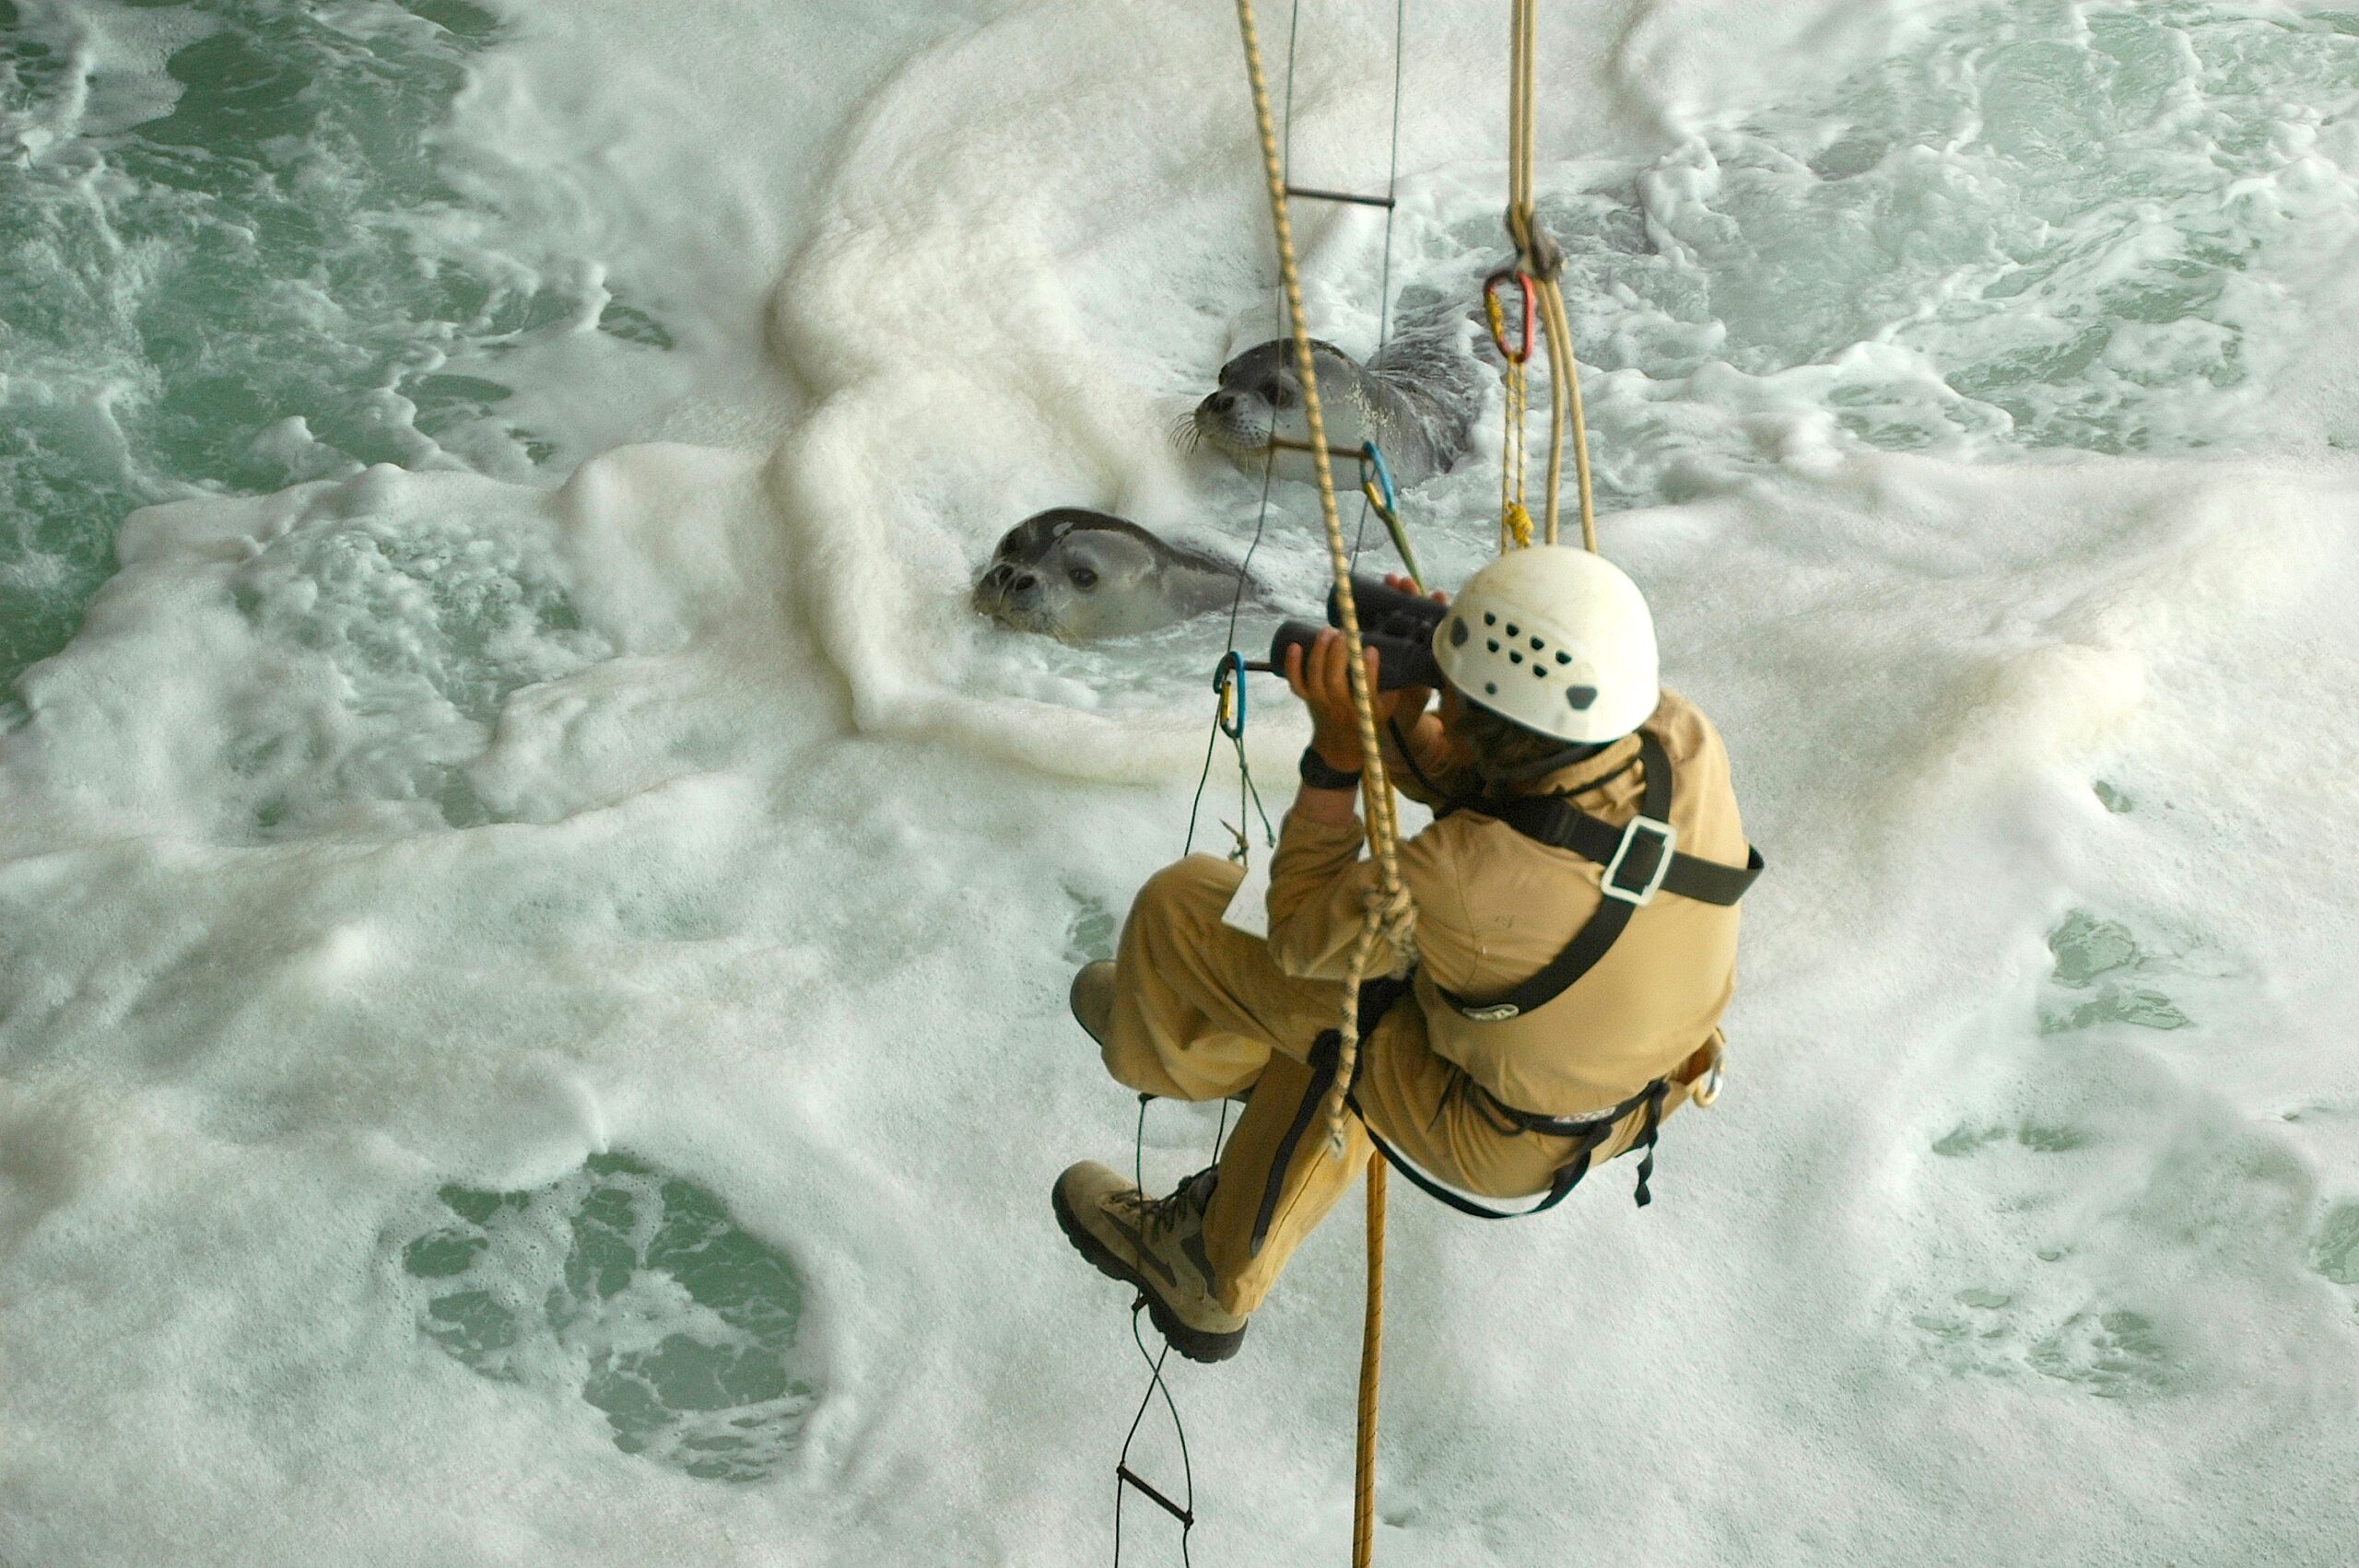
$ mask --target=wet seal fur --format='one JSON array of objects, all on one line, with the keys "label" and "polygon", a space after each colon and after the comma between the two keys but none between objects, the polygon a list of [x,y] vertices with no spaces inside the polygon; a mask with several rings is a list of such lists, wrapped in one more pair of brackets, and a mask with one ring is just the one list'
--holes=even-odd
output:
[{"label": "wet seal fur", "polygon": [[[1238,599],[1241,568],[1208,554],[1170,544],[1128,520],[1084,509],[1058,508],[1034,514],[1006,532],[973,589],[974,608],[1013,629],[1044,633],[1067,641],[1084,641],[1148,631],[1215,610],[1226,610]],[[1244,577],[1244,601],[1259,605],[1267,602],[1258,582]]]},{"label": "wet seal fur", "polygon": [[[1491,372],[1467,346],[1463,325],[1453,323],[1402,333],[1388,343],[1364,366],[1329,342],[1311,340],[1328,446],[1354,452],[1367,440],[1377,443],[1398,486],[1408,487],[1449,469],[1466,449],[1484,405]],[[1210,446],[1250,474],[1259,474],[1272,455],[1271,436],[1308,443],[1291,340],[1275,339],[1251,346],[1221,367],[1218,389],[1202,400],[1181,427],[1182,441]],[[1310,481],[1314,475],[1309,452],[1277,447],[1273,470],[1280,477]],[[1330,454],[1340,488],[1356,488],[1358,469],[1348,459]]]}]

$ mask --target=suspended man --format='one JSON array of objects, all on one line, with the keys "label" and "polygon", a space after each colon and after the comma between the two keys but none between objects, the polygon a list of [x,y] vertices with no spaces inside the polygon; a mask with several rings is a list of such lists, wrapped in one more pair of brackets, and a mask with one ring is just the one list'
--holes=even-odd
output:
[{"label": "suspended man", "polygon": [[1363,987],[1357,1069],[1340,1155],[1317,1115],[1337,1071],[1340,988],[1376,874],[1356,811],[1362,746],[1341,634],[1288,649],[1286,675],[1313,721],[1300,787],[1271,861],[1266,940],[1223,922],[1244,872],[1229,860],[1194,855],[1156,873],[1133,902],[1115,959],[1085,966],[1073,982],[1073,1009],[1115,1079],[1144,1094],[1193,1100],[1244,1095],[1244,1114],[1215,1164],[1156,1199],[1095,1161],[1067,1168],[1051,1194],[1060,1225],[1092,1264],[1141,1291],[1159,1328],[1184,1356],[1211,1362],[1231,1355],[1287,1259],[1364,1167],[1373,1141],[1418,1186],[1471,1214],[1503,1215],[1486,1200],[1537,1199],[1524,1212],[1553,1204],[1594,1166],[1636,1148],[1642,1205],[1661,1119],[1718,1088],[1722,1016],[1733,989],[1740,896],[1761,866],[1743,832],[1722,739],[1704,714],[1660,684],[1653,621],[1637,586],[1602,557],[1568,546],[1513,550],[1470,579],[1454,603],[1437,593],[1432,649],[1440,686],[1380,693],[1374,650],[1369,681],[1391,776],[1436,812],[1434,823],[1401,847],[1399,871],[1417,907],[1414,966]]}]

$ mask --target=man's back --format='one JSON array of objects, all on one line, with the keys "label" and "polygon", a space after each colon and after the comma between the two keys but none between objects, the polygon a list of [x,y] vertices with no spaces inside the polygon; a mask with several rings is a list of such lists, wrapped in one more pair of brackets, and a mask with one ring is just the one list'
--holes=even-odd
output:
[{"label": "man's back", "polygon": [[[1462,1016],[1439,992],[1480,1001],[1509,990],[1548,965],[1599,909],[1602,866],[1572,851],[1539,843],[1505,823],[1470,809],[1450,813],[1402,847],[1402,872],[1419,908],[1416,999],[1433,1050],[1464,1068],[1505,1105],[1544,1117],[1575,1117],[1614,1105],[1678,1066],[1710,1038],[1732,993],[1739,910],[1662,893],[1634,913],[1627,928],[1593,969],[1545,1008],[1499,1022],[1479,1023]],[[1360,912],[1356,891],[1367,878],[1336,875],[1358,851],[1357,835],[1307,834],[1293,821],[1273,871],[1271,899],[1273,953],[1290,974],[1336,976]],[[1682,854],[1742,867],[1748,853],[1723,743],[1707,717],[1668,689],[1647,725],[1669,755],[1675,784],[1670,815]],[[1534,792],[1564,794],[1582,811],[1619,826],[1637,813],[1644,783],[1636,735],[1536,785]]]}]

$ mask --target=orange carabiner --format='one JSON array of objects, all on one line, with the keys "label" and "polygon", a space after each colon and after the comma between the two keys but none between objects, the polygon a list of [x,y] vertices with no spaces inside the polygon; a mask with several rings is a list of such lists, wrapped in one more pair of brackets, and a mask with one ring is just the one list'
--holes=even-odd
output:
[{"label": "orange carabiner", "polygon": [[[1485,282],[1483,298],[1493,339],[1500,353],[1511,362],[1520,365],[1529,361],[1533,346],[1532,325],[1536,313],[1536,293],[1532,278],[1520,269],[1508,268],[1491,275]],[[1505,308],[1497,298],[1498,286],[1511,278],[1520,287],[1522,305],[1520,345],[1510,345],[1506,329]]]}]

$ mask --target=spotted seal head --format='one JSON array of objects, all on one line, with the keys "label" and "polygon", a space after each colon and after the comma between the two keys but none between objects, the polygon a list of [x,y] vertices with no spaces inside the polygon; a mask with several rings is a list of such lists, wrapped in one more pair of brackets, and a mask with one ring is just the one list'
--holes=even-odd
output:
[{"label": "spotted seal head", "polygon": [[[1083,509],[1061,508],[1037,513],[1004,534],[973,590],[974,608],[1014,629],[1045,633],[1070,642],[1141,633],[1232,604],[1239,592],[1240,568],[1203,553],[1173,545],[1128,520]],[[1249,602],[1263,603],[1260,589],[1248,578],[1244,589]]]},{"label": "spotted seal head", "polygon": [[[1488,372],[1466,347],[1464,332],[1455,321],[1440,327],[1401,333],[1363,367],[1331,343],[1312,341],[1324,429],[1331,452],[1356,452],[1365,441],[1376,442],[1398,486],[1412,486],[1449,469],[1464,451],[1482,409]],[[1219,387],[1198,404],[1180,433],[1187,442],[1210,446],[1249,473],[1259,474],[1273,456],[1272,438],[1307,445],[1309,434],[1291,341],[1280,339],[1261,343],[1232,358],[1219,370]],[[1314,474],[1308,451],[1275,448],[1275,472],[1282,477],[1309,480]],[[1338,477],[1346,488],[1355,483],[1356,470],[1345,465]]]}]

